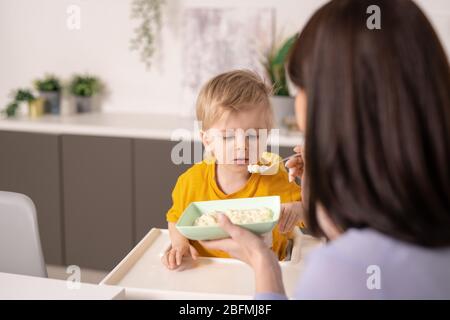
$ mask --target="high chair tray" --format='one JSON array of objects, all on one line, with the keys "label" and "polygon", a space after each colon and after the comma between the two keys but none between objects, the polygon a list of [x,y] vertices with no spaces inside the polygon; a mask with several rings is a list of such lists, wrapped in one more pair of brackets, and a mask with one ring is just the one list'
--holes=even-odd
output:
[{"label": "high chair tray", "polygon": [[[168,230],[153,228],[110,273],[104,278],[100,284],[121,286],[125,288],[126,298],[133,299],[251,299],[254,294],[254,278],[252,270],[244,263],[235,259],[200,257],[195,262],[188,258],[185,269],[181,271],[168,270],[161,262],[161,257],[170,247],[170,241]],[[321,242],[317,239],[304,234],[296,228],[292,249],[290,261],[284,261],[280,262],[287,295],[292,295],[298,278],[302,270],[305,255]]]}]

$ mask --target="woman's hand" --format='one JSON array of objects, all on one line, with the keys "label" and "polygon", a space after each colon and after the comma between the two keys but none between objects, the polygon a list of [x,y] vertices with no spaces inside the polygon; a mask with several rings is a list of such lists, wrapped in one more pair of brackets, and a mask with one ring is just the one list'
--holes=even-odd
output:
[{"label": "woman's hand", "polygon": [[281,204],[281,211],[280,218],[278,224],[279,231],[283,234],[291,232],[300,221],[304,220],[303,215],[304,217],[303,210],[304,210],[301,201],[297,201],[295,202]]},{"label": "woman's hand", "polygon": [[275,255],[268,247],[261,238],[249,231],[233,224],[224,214],[219,214],[219,226],[230,235],[231,238],[219,240],[207,241],[201,241],[200,243],[207,248],[225,251],[233,257],[238,259],[250,265],[255,272],[256,293],[262,293],[272,292],[284,294],[284,289],[281,276],[281,270],[277,259]]},{"label": "woman's hand", "polygon": [[163,264],[170,270],[174,270],[181,266],[183,257],[187,256],[191,256],[195,261],[199,254],[195,248],[188,242],[184,242],[177,244],[172,244],[171,249],[164,254],[161,259]]},{"label": "woman's hand", "polygon": [[285,165],[288,170],[289,178],[290,182],[294,181],[296,177],[298,177],[302,178],[304,171],[304,162],[303,158],[304,152],[304,148],[301,146],[296,146],[293,150],[297,155],[288,160]]},{"label": "woman's hand", "polygon": [[266,255],[270,253],[270,250],[261,237],[259,237],[247,230],[237,226],[232,223],[227,216],[220,214],[219,217],[219,226],[229,234],[231,238],[219,240],[205,241],[200,242],[202,245],[211,249],[220,250],[227,252],[233,257],[242,261],[254,268],[261,258],[260,255]]}]

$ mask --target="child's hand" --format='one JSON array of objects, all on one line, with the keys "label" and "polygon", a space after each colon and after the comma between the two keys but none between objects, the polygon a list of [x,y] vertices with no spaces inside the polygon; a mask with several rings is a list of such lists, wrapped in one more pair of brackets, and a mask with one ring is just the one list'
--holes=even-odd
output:
[{"label": "child's hand", "polygon": [[195,261],[199,255],[197,251],[189,242],[178,244],[172,244],[171,249],[167,251],[161,259],[163,264],[170,270],[174,270],[178,268],[182,263],[182,259],[186,256],[191,256]]},{"label": "child's hand", "polygon": [[296,177],[298,177],[302,178],[302,176],[304,172],[304,159],[303,161],[304,150],[302,146],[296,146],[293,151],[300,155],[299,156],[293,157],[287,161],[285,165],[288,169],[289,175],[289,182],[290,182],[294,181]]},{"label": "child's hand", "polygon": [[303,213],[303,207],[300,201],[296,201],[298,202],[293,202],[289,203],[281,204],[281,211],[280,218],[278,224],[280,233],[284,234],[291,232],[300,221],[302,221]]}]

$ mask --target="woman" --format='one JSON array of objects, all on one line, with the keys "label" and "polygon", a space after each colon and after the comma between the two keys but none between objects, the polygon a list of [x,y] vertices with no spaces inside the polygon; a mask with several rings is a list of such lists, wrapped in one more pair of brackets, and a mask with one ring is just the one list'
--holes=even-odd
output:
[{"label": "woman", "polygon": [[[405,0],[335,0],[326,4],[315,13],[301,33],[292,51],[288,65],[290,78],[300,90],[295,102],[299,125],[306,133],[304,156],[305,168],[302,179],[307,223],[315,235],[328,237],[329,242],[308,256],[305,269],[298,284],[295,298],[305,299],[324,298],[450,298],[450,69],[445,53],[432,27],[422,12],[413,2]],[[257,298],[285,298],[279,264],[260,238],[233,224],[223,215],[220,224],[230,235],[229,239],[205,242],[204,246],[225,251],[250,265],[255,273]],[[368,29],[366,22],[370,15],[365,12],[370,5],[378,5],[381,13],[381,29]],[[300,163],[289,162],[293,176],[302,174]]]}]

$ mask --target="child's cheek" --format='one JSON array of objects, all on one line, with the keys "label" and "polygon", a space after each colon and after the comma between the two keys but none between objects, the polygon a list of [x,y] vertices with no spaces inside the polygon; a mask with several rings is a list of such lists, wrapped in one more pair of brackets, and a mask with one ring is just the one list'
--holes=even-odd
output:
[{"label": "child's cheek", "polygon": [[259,146],[256,144],[250,144],[249,147],[249,155],[248,153],[249,159],[249,163],[254,164],[258,163],[259,160],[261,156],[261,154]]},{"label": "child's cheek", "polygon": [[231,162],[232,161],[232,157],[227,150],[226,145],[225,143],[213,143],[212,147],[213,149],[214,156],[219,164],[226,164]]},{"label": "child's cheek", "polygon": [[249,162],[254,164],[258,163],[261,159],[262,158],[262,154],[267,151],[267,144],[265,140],[257,140],[259,141],[255,141],[252,145],[252,143],[249,144]]}]

